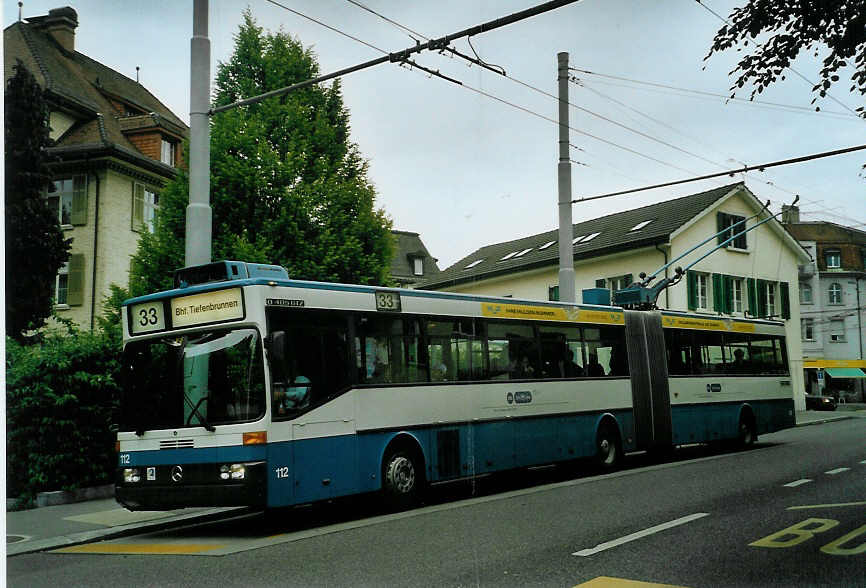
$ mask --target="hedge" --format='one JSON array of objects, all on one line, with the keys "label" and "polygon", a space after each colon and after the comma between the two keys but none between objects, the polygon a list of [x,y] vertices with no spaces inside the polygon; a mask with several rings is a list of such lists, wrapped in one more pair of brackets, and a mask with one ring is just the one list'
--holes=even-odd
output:
[{"label": "hedge", "polygon": [[41,491],[69,490],[112,482],[116,465],[115,438],[111,426],[120,394],[119,379],[121,348],[118,338],[101,333],[73,332],[67,335],[49,333],[38,343],[24,346],[6,337],[7,399],[7,496],[18,497],[20,503],[27,503]]}]

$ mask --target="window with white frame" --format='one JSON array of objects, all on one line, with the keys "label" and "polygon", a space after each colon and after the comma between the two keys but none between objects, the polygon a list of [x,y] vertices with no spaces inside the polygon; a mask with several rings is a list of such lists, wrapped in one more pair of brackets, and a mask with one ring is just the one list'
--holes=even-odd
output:
[{"label": "window with white frame", "polygon": [[46,195],[46,199],[51,209],[57,211],[59,223],[62,225],[72,225],[72,207],[75,190],[74,180],[70,177],[53,181],[53,191]]},{"label": "window with white frame", "polygon": [[423,275],[423,259],[419,257],[415,257],[413,260],[413,269],[414,275],[419,276]]},{"label": "window with white frame", "polygon": [[743,300],[744,288],[744,280],[739,278],[735,278],[731,280],[732,294],[731,298],[732,308],[732,312],[740,314],[744,313],[744,304]]},{"label": "window with white frame", "polygon": [[830,322],[830,340],[834,342],[845,342],[845,331],[844,320],[840,319],[831,319]]},{"label": "window with white frame", "polygon": [[828,289],[828,300],[830,304],[842,304],[843,297],[841,284],[837,283],[832,283]]},{"label": "window with white frame", "polygon": [[825,256],[826,266],[828,269],[839,268],[841,267],[841,254],[839,250],[825,250]]},{"label": "window with white frame", "polygon": [[768,316],[774,316],[777,314],[776,303],[776,283],[772,282],[767,284],[766,294],[767,312]]},{"label": "window with white frame", "polygon": [[68,294],[69,264],[67,261],[58,271],[56,278],[55,297],[55,304],[58,305],[64,306],[68,304]]},{"label": "window with white frame", "polygon": [[806,283],[800,283],[800,300],[801,304],[813,304],[812,288],[810,284]]},{"label": "window with white frame", "polygon": [[133,229],[138,230],[145,230],[152,233],[154,229],[154,222],[157,211],[159,207],[159,195],[150,188],[141,184],[134,184],[133,214]]},{"label": "window with white frame", "polygon": [[708,310],[709,290],[709,274],[696,273],[697,299],[697,309],[704,310]]},{"label": "window with white frame", "polygon": [[814,318],[801,318],[802,335],[802,339],[806,341],[814,341]]},{"label": "window with white frame", "polygon": [[162,138],[161,147],[161,162],[174,167],[176,159],[176,144],[173,142]]}]

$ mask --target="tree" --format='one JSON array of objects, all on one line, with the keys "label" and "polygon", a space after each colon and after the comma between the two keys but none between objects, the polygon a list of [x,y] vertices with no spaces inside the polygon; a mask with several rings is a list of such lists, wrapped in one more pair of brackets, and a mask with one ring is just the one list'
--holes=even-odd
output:
[{"label": "tree", "polygon": [[[279,97],[213,115],[211,127],[211,203],[213,210],[213,258],[275,263],[285,266],[293,278],[375,284],[387,283],[392,247],[390,221],[383,211],[374,208],[376,192],[366,176],[368,166],[349,139],[349,116],[343,104],[338,80],[329,87],[313,86]],[[218,65],[214,94],[215,107],[316,77],[319,69],[313,52],[285,32],[267,33],[257,26],[249,10],[245,10],[231,59]],[[188,174],[182,171],[162,192],[153,234],[143,235],[132,264],[131,293],[135,295],[164,288],[171,284],[171,272],[184,264],[185,209],[188,202]]]},{"label": "tree", "polygon": [[8,335],[20,341],[25,339],[27,331],[41,327],[52,313],[56,274],[68,259],[71,240],[65,240],[59,224],[58,211],[50,209],[44,195],[52,185],[46,149],[52,145],[47,124],[49,112],[42,90],[29,71],[19,59],[13,67],[14,74],[7,83],[5,90],[5,221],[6,243],[6,327]]},{"label": "tree", "polygon": [[[753,84],[752,98],[779,79],[785,80],[784,71],[802,50],[814,51],[815,57],[819,55],[818,45],[822,45],[830,51],[823,60],[819,81],[812,90],[824,98],[832,85],[839,80],[838,70],[853,65],[851,92],[859,90],[860,94],[866,95],[866,0],[749,0],[747,6],[733,10],[728,23],[718,31],[706,59],[714,53],[726,50],[741,44],[747,48],[752,41],[754,50],[743,57],[731,73],[739,75],[731,90],[735,91],[747,84]],[[860,116],[866,118],[866,109],[862,105],[856,109]],[[760,35],[772,35],[762,41],[755,41]]]}]

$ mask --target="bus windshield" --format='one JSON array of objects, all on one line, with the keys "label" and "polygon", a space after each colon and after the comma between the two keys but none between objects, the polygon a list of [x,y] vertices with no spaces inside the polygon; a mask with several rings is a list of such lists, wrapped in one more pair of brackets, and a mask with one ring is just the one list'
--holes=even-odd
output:
[{"label": "bus windshield", "polygon": [[134,431],[140,434],[147,430],[201,426],[213,431],[213,425],[251,421],[261,417],[265,411],[265,391],[262,346],[258,331],[248,329],[216,330],[179,337],[175,336],[129,343],[124,351],[122,368],[124,397],[122,403],[121,430]]}]

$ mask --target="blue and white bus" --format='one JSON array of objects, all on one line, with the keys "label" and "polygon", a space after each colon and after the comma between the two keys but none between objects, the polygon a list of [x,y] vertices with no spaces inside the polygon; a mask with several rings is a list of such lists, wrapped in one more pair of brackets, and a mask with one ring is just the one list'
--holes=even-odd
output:
[{"label": "blue and white bus", "polygon": [[426,485],[507,470],[591,457],[602,467],[614,467],[623,453],[722,440],[753,444],[758,435],[794,426],[794,408],[783,325],[779,322],[702,316],[663,311],[631,311],[620,308],[292,280],[280,267],[229,261],[178,270],[173,289],[124,302],[124,380],[116,499],[131,510],[155,510],[194,506],[245,505],[264,508],[307,503],[353,494],[380,491],[398,505],[411,504]]}]

